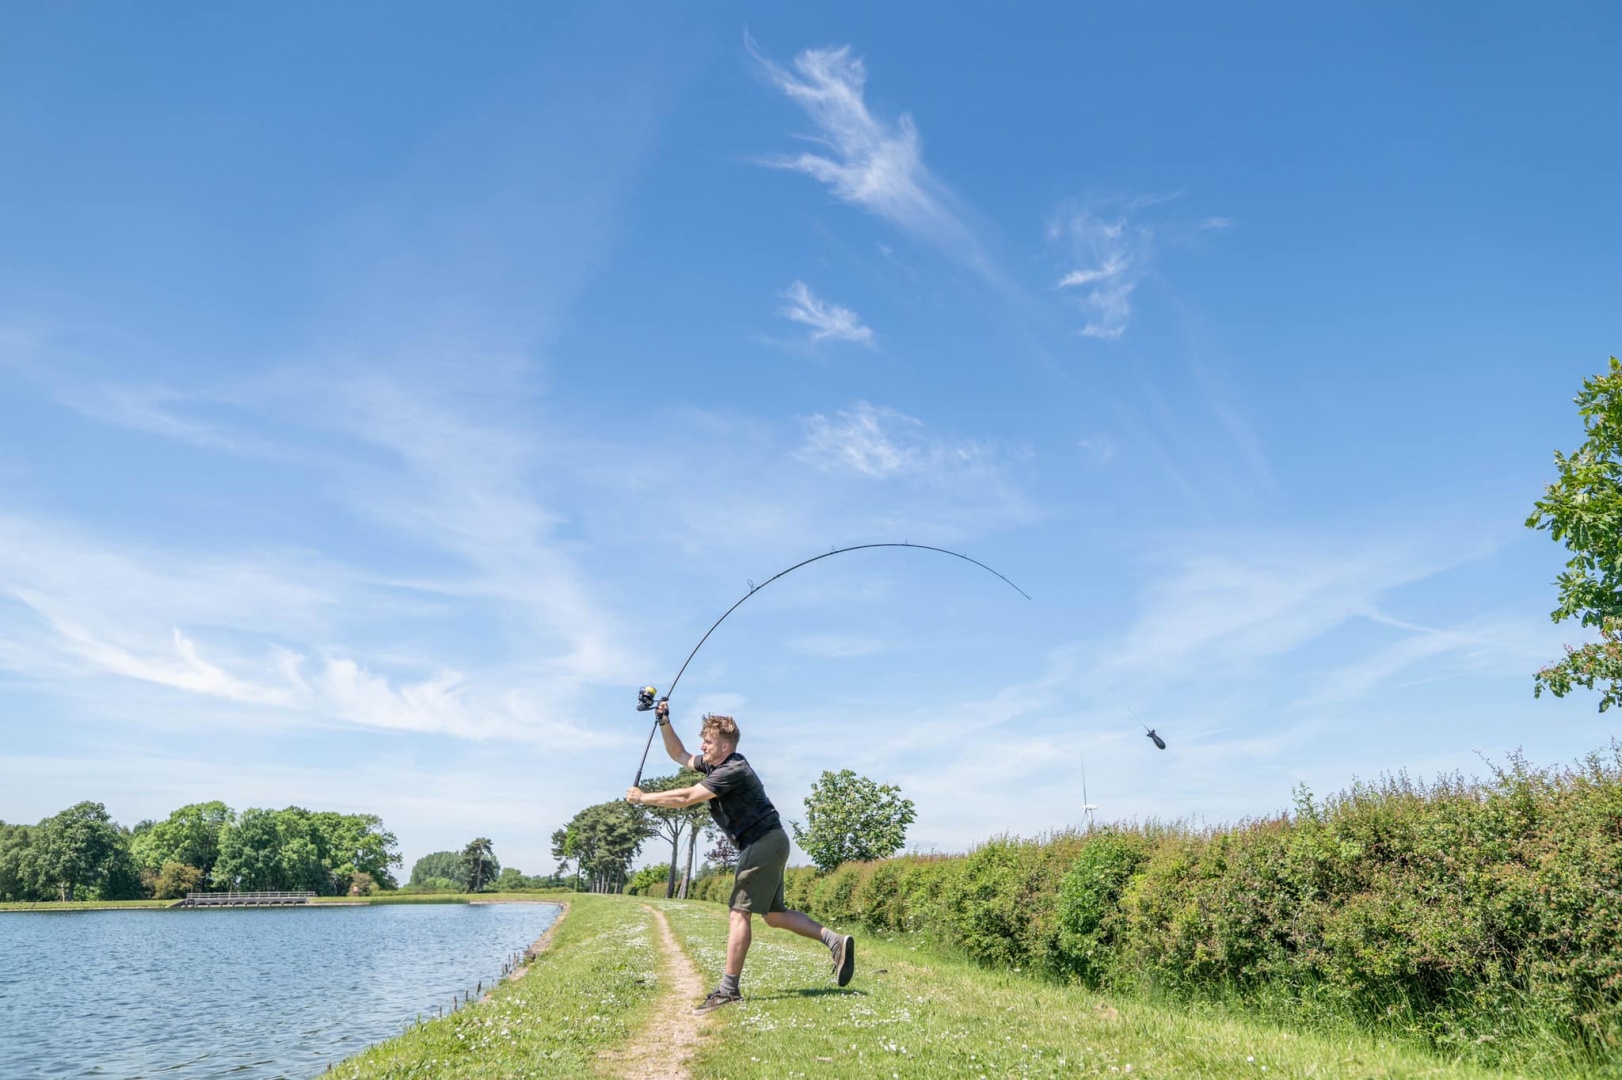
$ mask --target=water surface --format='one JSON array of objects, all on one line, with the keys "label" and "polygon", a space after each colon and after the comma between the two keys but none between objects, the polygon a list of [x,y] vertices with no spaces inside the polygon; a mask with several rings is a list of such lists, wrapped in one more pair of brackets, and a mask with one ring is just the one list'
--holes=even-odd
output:
[{"label": "water surface", "polygon": [[149,910],[0,914],[0,1077],[10,1080],[57,1078],[303,1080],[370,1044],[394,1036],[419,1015],[450,1007],[452,997],[498,979],[503,960],[535,941],[556,918],[557,906],[536,904],[404,904],[396,905],[249,910]]}]

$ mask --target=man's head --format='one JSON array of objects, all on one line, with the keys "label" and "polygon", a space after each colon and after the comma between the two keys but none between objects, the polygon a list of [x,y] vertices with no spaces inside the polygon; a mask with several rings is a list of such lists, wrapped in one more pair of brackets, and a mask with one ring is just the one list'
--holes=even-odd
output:
[{"label": "man's head", "polygon": [[738,726],[732,717],[707,713],[703,719],[701,730],[701,755],[706,763],[713,766],[719,764],[735,751],[740,737]]}]

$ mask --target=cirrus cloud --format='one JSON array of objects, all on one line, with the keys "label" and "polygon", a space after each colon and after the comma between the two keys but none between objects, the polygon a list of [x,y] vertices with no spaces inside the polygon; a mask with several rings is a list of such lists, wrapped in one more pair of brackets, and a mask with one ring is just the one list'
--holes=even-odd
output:
[{"label": "cirrus cloud", "polygon": [[854,311],[822,300],[802,281],[796,280],[779,295],[790,303],[781,312],[783,317],[810,327],[810,342],[817,343],[827,339],[871,345],[873,341],[873,332]]}]

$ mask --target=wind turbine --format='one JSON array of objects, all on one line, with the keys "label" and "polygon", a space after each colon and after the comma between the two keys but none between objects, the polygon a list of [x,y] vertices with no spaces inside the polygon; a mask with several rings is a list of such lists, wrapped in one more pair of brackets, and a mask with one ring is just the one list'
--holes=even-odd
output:
[{"label": "wind turbine", "polygon": [[1081,764],[1083,795],[1084,801],[1083,808],[1087,823],[1087,828],[1090,833],[1094,827],[1094,811],[1098,808],[1097,804],[1093,804],[1088,800],[1084,760]]}]

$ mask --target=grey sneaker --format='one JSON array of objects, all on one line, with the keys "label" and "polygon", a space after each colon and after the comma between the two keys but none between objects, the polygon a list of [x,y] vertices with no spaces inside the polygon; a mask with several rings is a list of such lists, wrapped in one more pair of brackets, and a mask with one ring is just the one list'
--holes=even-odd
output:
[{"label": "grey sneaker", "polygon": [[742,1001],[741,994],[717,988],[710,993],[702,1003],[694,1008],[695,1014],[703,1014],[714,1010],[726,1005]]},{"label": "grey sneaker", "polygon": [[852,936],[846,935],[838,938],[832,949],[833,971],[838,987],[844,987],[849,983],[854,973],[855,959],[855,942]]}]

